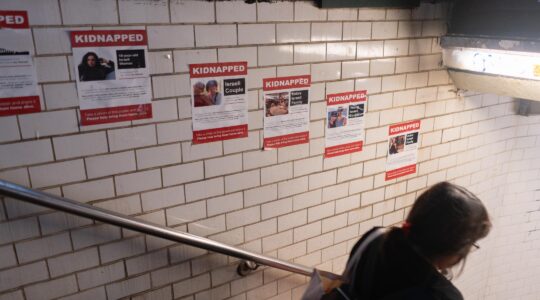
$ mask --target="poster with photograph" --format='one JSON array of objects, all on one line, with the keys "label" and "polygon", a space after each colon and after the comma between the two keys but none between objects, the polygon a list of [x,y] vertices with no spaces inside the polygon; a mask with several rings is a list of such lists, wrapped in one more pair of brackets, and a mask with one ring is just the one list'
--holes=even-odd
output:
[{"label": "poster with photograph", "polygon": [[147,49],[147,35],[145,30],[105,30],[101,31],[71,31],[71,38],[81,116],[81,125],[92,125],[150,118],[152,117],[151,93]]},{"label": "poster with photograph", "polygon": [[363,91],[358,91],[327,95],[327,103],[325,135],[325,157],[327,158],[362,151],[364,139],[364,117],[367,99],[367,93],[364,89]]},{"label": "poster with photograph", "polygon": [[[31,44],[32,37],[29,27],[28,15],[26,11],[0,11],[0,116],[5,116],[38,112],[41,111],[40,97],[38,93],[36,72],[33,62],[31,53],[32,49],[27,49],[21,48],[21,45]],[[25,44],[25,40],[30,42]]]},{"label": "poster with photograph", "polygon": [[389,180],[416,173],[416,168],[418,152],[419,132],[421,123],[420,119],[408,122],[389,126],[388,154],[387,159],[385,180]]},{"label": "poster with photograph", "polygon": [[192,106],[193,136],[193,144],[199,144],[246,137],[248,136],[248,108],[247,85],[246,81],[247,73],[247,62],[229,62],[225,63],[190,64],[190,78]]},{"label": "poster with photograph", "polygon": [[302,76],[283,77],[275,78],[263,79],[264,115],[264,149],[272,149],[305,143],[309,143],[309,90],[311,83],[311,75],[304,75]]}]

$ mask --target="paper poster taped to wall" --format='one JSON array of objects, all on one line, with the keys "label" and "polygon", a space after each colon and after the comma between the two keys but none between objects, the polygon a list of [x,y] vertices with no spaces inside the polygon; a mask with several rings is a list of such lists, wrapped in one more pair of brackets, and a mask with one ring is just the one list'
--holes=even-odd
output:
[{"label": "paper poster taped to wall", "polygon": [[[0,11],[0,101],[0,116],[5,116],[38,112],[41,111],[40,98],[38,92],[36,71],[33,62],[31,53],[32,49],[25,49],[20,47],[27,44],[31,45],[32,36],[29,27],[28,15],[26,11]],[[30,43],[24,43],[25,40]]]},{"label": "paper poster taped to wall", "polygon": [[416,173],[419,142],[419,132],[421,123],[420,119],[408,122],[389,126],[388,154],[387,159],[385,180],[389,180]]},{"label": "paper poster taped to wall", "polygon": [[247,73],[247,62],[229,62],[225,63],[189,64],[190,76],[192,107],[193,137],[193,143],[196,144],[247,137],[248,135],[248,108],[247,85],[246,81]]},{"label": "paper poster taped to wall", "polygon": [[325,158],[333,157],[362,151],[364,139],[364,117],[367,100],[366,90],[327,95],[327,103],[325,137]]},{"label": "paper poster taped to wall", "polygon": [[71,38],[72,45],[81,115],[81,125],[91,125],[150,118],[152,117],[151,93],[147,49],[147,36],[145,30],[105,30],[103,31],[71,31]]},{"label": "paper poster taped to wall", "polygon": [[264,149],[272,149],[305,143],[309,143],[309,90],[311,83],[311,75],[304,75],[302,76],[283,77],[275,78],[263,79],[264,103]]}]

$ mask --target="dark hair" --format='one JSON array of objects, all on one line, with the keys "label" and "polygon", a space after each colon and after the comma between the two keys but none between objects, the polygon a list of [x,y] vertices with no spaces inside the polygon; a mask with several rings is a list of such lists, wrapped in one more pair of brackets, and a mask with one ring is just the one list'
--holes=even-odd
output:
[{"label": "dark hair", "polygon": [[218,85],[217,81],[215,80],[211,80],[207,82],[206,85],[206,89],[208,89],[212,86],[213,86],[217,87]]},{"label": "dark hair", "polygon": [[464,188],[447,182],[442,182],[433,186],[421,194],[414,204],[406,220],[408,227],[406,237],[416,250],[431,261],[451,255],[457,255],[464,259],[467,255],[473,243],[478,240],[487,236],[491,227],[487,210],[476,196]]},{"label": "dark hair", "polygon": [[83,57],[80,65],[85,66],[83,67],[88,68],[87,60],[89,56],[94,56],[96,60],[96,64],[100,63],[99,62],[99,58],[96,53],[92,52],[87,52]]}]

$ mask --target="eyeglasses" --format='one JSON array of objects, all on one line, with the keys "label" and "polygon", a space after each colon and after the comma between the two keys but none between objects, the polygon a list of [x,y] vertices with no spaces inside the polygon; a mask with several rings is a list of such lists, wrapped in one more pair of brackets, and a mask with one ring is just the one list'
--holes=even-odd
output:
[{"label": "eyeglasses", "polygon": [[478,244],[474,243],[471,245],[470,252],[474,252],[480,249],[480,246]]}]

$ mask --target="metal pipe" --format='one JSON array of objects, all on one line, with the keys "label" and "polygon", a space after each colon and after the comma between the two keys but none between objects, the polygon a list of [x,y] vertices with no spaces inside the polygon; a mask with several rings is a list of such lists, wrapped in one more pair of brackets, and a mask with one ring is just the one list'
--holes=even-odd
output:
[{"label": "metal pipe", "polygon": [[27,188],[4,180],[0,180],[0,195],[9,197],[84,217],[94,219],[106,223],[118,226],[146,234],[197,247],[223,254],[254,262],[258,264],[272,267],[303,275],[310,276],[314,269],[309,267],[270,257],[238,248],[208,239],[162,226],[104,209],[96,207],[69,199],[60,197],[43,192]]}]

